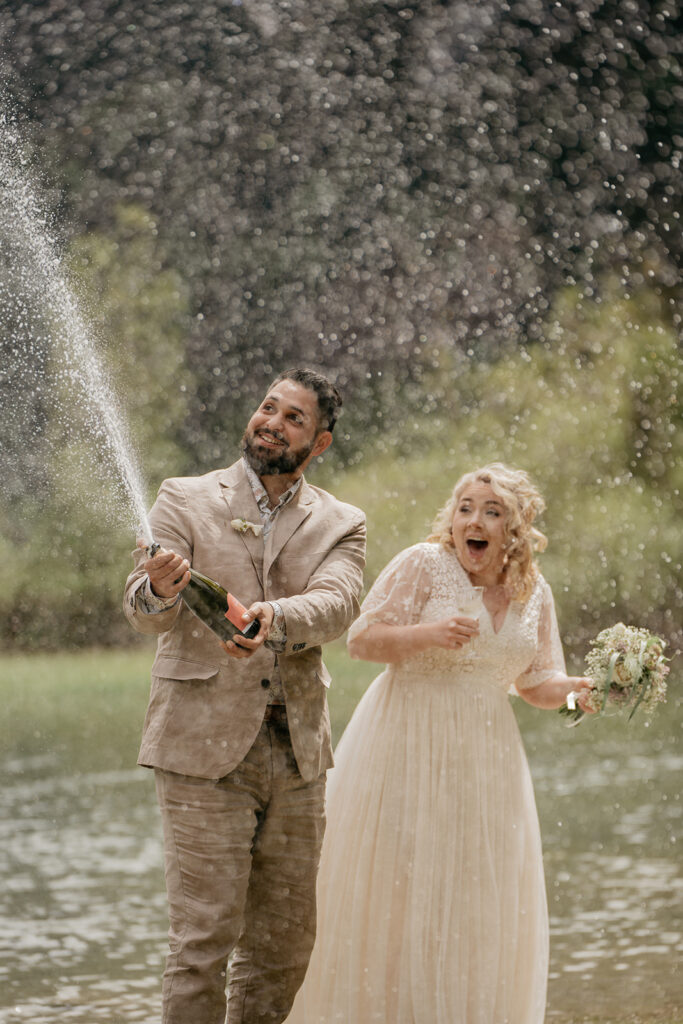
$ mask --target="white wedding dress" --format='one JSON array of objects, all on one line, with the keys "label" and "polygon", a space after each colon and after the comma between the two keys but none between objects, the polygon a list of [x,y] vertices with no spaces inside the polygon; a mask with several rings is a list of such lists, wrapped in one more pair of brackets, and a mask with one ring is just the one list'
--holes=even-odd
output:
[{"label": "white wedding dress", "polygon": [[[497,634],[486,611],[480,615],[480,636],[465,651],[430,650],[391,666],[374,680],[361,700],[337,748],[335,768],[330,772],[327,805],[328,820],[318,884],[318,934],[308,973],[287,1022],[297,1024],[543,1024],[548,955],[548,922],[539,828],[528,764],[507,693],[537,684],[564,665],[550,588],[541,576],[526,603],[512,602]],[[454,615],[458,591],[471,585],[454,552],[434,543],[421,543],[399,554],[384,570],[369,593],[351,635],[357,635],[377,620],[402,625]]]}]

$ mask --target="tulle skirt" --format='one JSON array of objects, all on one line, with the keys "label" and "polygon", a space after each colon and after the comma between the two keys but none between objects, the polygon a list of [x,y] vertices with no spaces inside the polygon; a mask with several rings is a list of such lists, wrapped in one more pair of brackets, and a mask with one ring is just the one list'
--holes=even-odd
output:
[{"label": "tulle skirt", "polygon": [[548,956],[547,911],[538,821],[526,756],[505,690],[464,679],[411,680],[390,669],[376,679],[362,699],[338,747],[328,784],[327,825],[318,884],[318,936],[308,972],[287,1024],[543,1024]]}]

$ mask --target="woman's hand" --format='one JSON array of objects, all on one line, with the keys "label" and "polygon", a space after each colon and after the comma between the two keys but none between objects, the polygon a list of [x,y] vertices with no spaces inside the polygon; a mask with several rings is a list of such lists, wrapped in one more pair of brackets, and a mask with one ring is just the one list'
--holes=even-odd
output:
[{"label": "woman's hand", "polygon": [[380,621],[373,622],[364,630],[348,641],[348,649],[351,657],[388,664],[395,664],[419,654],[428,649],[436,647],[456,649],[478,633],[478,625],[475,620],[454,617],[440,622],[423,622],[410,625],[397,625]]},{"label": "woman's hand", "polygon": [[388,664],[395,664],[431,648],[458,649],[479,634],[478,621],[460,616],[455,616],[436,622],[423,622],[407,626],[391,624],[379,621],[373,623],[361,633],[349,640],[348,647],[351,657]]},{"label": "woman's hand", "polygon": [[589,677],[567,677],[568,688],[565,697],[565,703],[568,695],[573,692],[576,696],[576,703],[584,713],[591,714],[595,713],[594,709],[586,705],[586,699],[593,686],[593,680]]},{"label": "woman's hand", "polygon": [[592,713],[591,709],[585,706],[585,700],[592,686],[592,680],[587,677],[569,677],[563,673],[555,673],[536,687],[527,689],[519,688],[519,696],[528,703],[539,708],[550,709],[557,709],[566,703],[567,696],[573,691],[577,695],[577,705],[587,713]]},{"label": "woman's hand", "polygon": [[468,643],[475,637],[479,635],[479,624],[477,620],[463,616],[457,615],[432,623],[422,623],[423,627],[430,642],[426,645],[445,649],[459,649]]}]

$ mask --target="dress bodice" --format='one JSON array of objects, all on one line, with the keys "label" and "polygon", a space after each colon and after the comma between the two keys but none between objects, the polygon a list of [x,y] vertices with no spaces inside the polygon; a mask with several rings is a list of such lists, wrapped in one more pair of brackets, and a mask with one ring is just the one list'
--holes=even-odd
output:
[{"label": "dress bodice", "polygon": [[[451,650],[434,647],[391,666],[389,670],[396,681],[432,683],[438,679],[497,687],[505,692],[537,685],[551,672],[565,670],[550,588],[539,572],[531,596],[524,601],[512,600],[500,628],[495,630],[488,610],[484,608],[479,615],[480,635],[461,649]],[[454,552],[440,545],[425,542],[414,546],[396,556],[379,577],[364,601],[361,618],[351,627],[355,636],[377,620],[399,625],[443,619],[458,613],[458,596],[473,586]]]}]

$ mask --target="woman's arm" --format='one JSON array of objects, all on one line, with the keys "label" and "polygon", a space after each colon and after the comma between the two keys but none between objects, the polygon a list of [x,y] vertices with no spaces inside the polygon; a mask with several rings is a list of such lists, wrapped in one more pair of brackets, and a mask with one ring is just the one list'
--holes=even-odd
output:
[{"label": "woman's arm", "polygon": [[454,616],[447,619],[434,622],[425,622],[412,625],[396,625],[379,621],[373,623],[348,641],[348,649],[352,658],[389,664],[397,663],[433,647],[448,649],[456,649],[461,647],[479,633],[477,620],[459,616]]},{"label": "woman's arm", "polygon": [[567,695],[574,690],[578,694],[577,703],[585,712],[592,713],[590,709],[583,706],[582,699],[582,694],[592,688],[592,680],[587,677],[570,677],[560,672],[556,672],[537,686],[518,690],[519,696],[533,706],[546,709],[560,708],[566,701]]},{"label": "woman's arm", "polygon": [[592,688],[592,680],[586,677],[571,677],[567,675],[552,593],[546,581],[541,578],[542,594],[542,605],[539,616],[537,649],[535,657],[525,672],[516,680],[515,687],[517,694],[528,703],[539,708],[548,709],[559,708],[564,704],[569,693],[574,691],[578,694],[577,704],[585,711],[590,710],[583,706],[584,693]]}]

